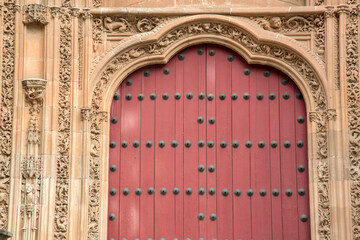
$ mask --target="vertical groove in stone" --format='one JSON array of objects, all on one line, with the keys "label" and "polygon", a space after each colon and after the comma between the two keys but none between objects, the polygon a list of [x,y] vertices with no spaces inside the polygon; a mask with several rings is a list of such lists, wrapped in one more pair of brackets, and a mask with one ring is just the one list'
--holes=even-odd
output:
[{"label": "vertical groove in stone", "polygon": [[70,159],[70,139],[71,99],[71,87],[72,51],[71,53],[72,45],[72,35],[71,8],[63,7],[60,11],[59,19],[60,25],[60,55],[59,88],[59,94],[58,133],[58,146],[57,169],[56,175],[55,218],[54,239],[60,240],[63,239],[67,239],[68,225],[69,199],[69,181],[70,171],[69,167]]},{"label": "vertical groove in stone", "polygon": [[0,128],[0,217],[0,229],[8,229],[9,203],[10,177],[10,168],[12,140],[13,118],[14,105],[13,101],[14,81],[15,51],[15,14],[16,10],[13,0],[12,0],[5,3],[3,14],[4,17],[3,22],[3,45],[2,68],[2,78],[1,80],[2,84],[1,93]]},{"label": "vertical groove in stone", "polygon": [[[360,239],[360,220],[359,216],[360,208],[360,163],[359,159],[360,139],[359,131],[360,127],[360,123],[359,118],[360,114],[359,77],[359,63],[358,48],[359,36],[358,30],[359,26],[358,17],[358,9],[356,5],[351,7],[350,12],[347,17],[346,28],[346,43],[347,47],[346,56],[346,67],[347,89],[347,102],[349,137],[349,149],[350,169],[351,191],[351,204],[352,226],[352,239]],[[357,1],[349,0],[347,4],[356,4]]]}]

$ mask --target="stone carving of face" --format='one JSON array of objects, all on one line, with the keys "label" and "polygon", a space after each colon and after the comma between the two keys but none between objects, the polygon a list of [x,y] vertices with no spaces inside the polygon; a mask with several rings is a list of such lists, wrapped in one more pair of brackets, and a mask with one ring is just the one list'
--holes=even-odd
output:
[{"label": "stone carving of face", "polygon": [[275,17],[271,18],[269,22],[270,22],[270,24],[271,28],[276,29],[280,28],[282,24],[280,17]]}]

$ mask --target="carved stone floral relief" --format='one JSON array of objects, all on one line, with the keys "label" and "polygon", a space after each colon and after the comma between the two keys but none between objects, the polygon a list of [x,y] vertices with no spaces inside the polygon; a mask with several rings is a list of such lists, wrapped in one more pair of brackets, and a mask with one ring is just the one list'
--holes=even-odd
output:
[{"label": "carved stone floral relief", "polygon": [[[358,30],[359,24],[359,17],[358,19],[359,11],[358,6],[353,5],[347,15],[346,32],[346,42],[347,46],[346,51],[346,67],[347,89],[347,104],[348,114],[349,142],[350,173],[351,185],[351,201],[352,223],[352,234],[353,239],[360,239],[360,163],[359,159],[360,153],[360,122],[359,118],[360,114],[360,106],[359,69],[359,50],[358,46],[359,40],[359,34]],[[350,3],[357,3],[354,1],[347,1]]]},{"label": "carved stone floral relief", "polygon": [[14,105],[13,101],[14,97],[14,76],[15,54],[15,12],[18,10],[14,0],[9,0],[4,4],[3,11],[3,46],[2,65],[1,94],[0,127],[0,216],[6,216],[0,218],[0,229],[7,229],[8,225],[9,205],[10,169],[10,165],[12,150],[12,137]]},{"label": "carved stone floral relief", "polygon": [[55,216],[54,239],[67,239],[68,228],[69,200],[70,154],[70,137],[71,99],[72,64],[72,15],[74,12],[70,7],[70,1],[65,1],[63,7],[61,7],[59,11],[60,33],[60,61],[59,84],[59,95],[58,126],[58,147],[57,168],[56,177]]},{"label": "carved stone floral relief", "polygon": [[316,75],[313,68],[299,55],[287,49],[274,45],[261,43],[245,32],[235,26],[220,23],[210,22],[202,22],[184,25],[172,30],[155,42],[132,48],[120,53],[109,63],[101,74],[93,92],[91,110],[91,149],[90,172],[90,184],[89,189],[90,199],[88,212],[89,232],[88,239],[94,240],[99,238],[98,234],[100,201],[99,197],[100,187],[100,153],[101,143],[100,139],[101,129],[101,123],[107,119],[107,114],[101,111],[101,104],[103,100],[103,91],[112,79],[113,75],[126,65],[131,64],[134,60],[152,55],[160,55],[170,46],[182,40],[198,34],[210,34],[219,35],[233,40],[240,44],[253,54],[269,56],[275,59],[281,60],[290,66],[300,74],[310,90],[316,106],[315,111],[310,114],[310,120],[316,124],[316,150],[317,174],[319,177],[319,183],[317,187],[318,194],[320,201],[318,204],[318,212],[320,225],[318,229],[321,239],[330,239],[330,215],[329,192],[329,171],[327,159],[328,155],[327,146],[327,129],[329,120],[334,120],[336,116],[335,110],[327,108],[327,104],[323,87]]}]

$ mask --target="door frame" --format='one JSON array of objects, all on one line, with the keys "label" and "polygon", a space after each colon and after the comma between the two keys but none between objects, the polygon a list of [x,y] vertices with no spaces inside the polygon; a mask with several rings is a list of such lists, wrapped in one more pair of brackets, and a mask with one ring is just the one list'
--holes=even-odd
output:
[{"label": "door frame", "polygon": [[95,69],[89,83],[91,89],[88,100],[88,108],[81,109],[85,132],[84,137],[90,141],[83,151],[88,160],[87,164],[88,174],[85,189],[85,195],[82,200],[84,208],[81,221],[87,223],[86,228],[88,239],[106,239],[107,235],[108,173],[109,139],[109,115],[113,94],[121,82],[131,73],[138,69],[147,65],[167,63],[176,53],[185,48],[192,45],[207,43],[221,45],[232,49],[245,59],[248,63],[266,65],[279,69],[293,80],[304,96],[308,120],[308,136],[309,178],[311,233],[312,239],[333,239],[331,230],[334,224],[331,220],[333,214],[331,197],[336,193],[336,188],[332,186],[332,180],[329,174],[329,148],[335,141],[332,137],[329,121],[334,121],[336,117],[335,107],[330,106],[331,91],[327,88],[326,75],[322,60],[299,43],[287,37],[260,29],[257,25],[245,18],[214,15],[197,15],[195,16],[183,17],[170,20],[156,28],[150,32],[133,36],[122,42],[105,55]]}]

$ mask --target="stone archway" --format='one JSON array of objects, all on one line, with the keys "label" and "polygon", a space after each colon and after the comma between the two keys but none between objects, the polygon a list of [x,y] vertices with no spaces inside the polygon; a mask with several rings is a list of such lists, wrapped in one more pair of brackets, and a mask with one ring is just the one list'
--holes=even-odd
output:
[{"label": "stone archway", "polygon": [[86,154],[90,155],[88,189],[89,194],[84,203],[88,205],[88,239],[106,239],[107,197],[107,176],[108,138],[109,130],[106,124],[102,125],[103,121],[108,119],[107,113],[110,108],[112,95],[116,88],[127,75],[137,69],[150,64],[166,63],[174,54],[185,47],[201,43],[214,43],[233,49],[249,62],[275,67],[291,77],[303,93],[309,118],[308,134],[309,150],[310,199],[312,224],[311,229],[313,239],[330,238],[329,172],[327,151],[328,145],[327,139],[328,121],[335,118],[335,112],[328,108],[326,91],[324,87],[325,77],[325,72],[321,61],[295,41],[285,37],[261,30],[258,26],[254,25],[246,19],[214,15],[200,15],[188,17],[179,18],[163,24],[149,33],[133,36],[106,54],[94,72],[93,77],[90,81],[91,93],[89,101],[90,108],[82,110],[84,118],[91,119],[90,134],[91,142]]}]

